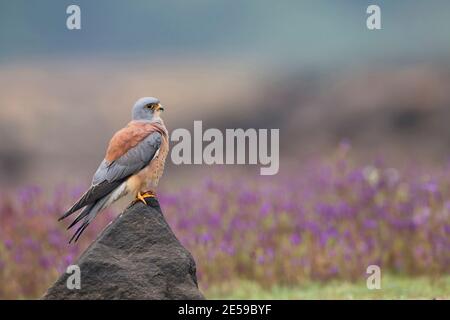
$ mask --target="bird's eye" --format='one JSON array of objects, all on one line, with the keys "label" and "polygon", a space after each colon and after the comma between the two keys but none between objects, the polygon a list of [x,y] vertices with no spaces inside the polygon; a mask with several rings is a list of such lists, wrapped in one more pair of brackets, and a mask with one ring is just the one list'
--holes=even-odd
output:
[{"label": "bird's eye", "polygon": [[151,104],[147,106],[149,109],[154,110],[158,110],[159,104]]}]

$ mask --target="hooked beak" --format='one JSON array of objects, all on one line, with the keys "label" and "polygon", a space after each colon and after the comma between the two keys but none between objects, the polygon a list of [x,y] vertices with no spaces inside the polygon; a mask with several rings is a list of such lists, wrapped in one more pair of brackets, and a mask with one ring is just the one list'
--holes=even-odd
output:
[{"label": "hooked beak", "polygon": [[164,107],[160,104],[159,103],[155,109],[155,111],[164,111]]}]

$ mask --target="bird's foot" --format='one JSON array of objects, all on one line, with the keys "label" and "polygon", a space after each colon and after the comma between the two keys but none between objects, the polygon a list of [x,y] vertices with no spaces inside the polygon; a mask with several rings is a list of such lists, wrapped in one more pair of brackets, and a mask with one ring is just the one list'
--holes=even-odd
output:
[{"label": "bird's foot", "polygon": [[140,193],[142,192],[138,192],[135,202],[140,201],[147,205],[146,198],[155,198],[156,196],[154,192],[150,191],[147,191],[142,194]]}]

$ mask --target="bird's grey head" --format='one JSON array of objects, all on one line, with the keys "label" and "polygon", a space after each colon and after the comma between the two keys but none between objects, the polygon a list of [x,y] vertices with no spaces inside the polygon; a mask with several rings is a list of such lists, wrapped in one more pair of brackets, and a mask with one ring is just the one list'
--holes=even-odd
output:
[{"label": "bird's grey head", "polygon": [[143,97],[138,100],[134,105],[132,111],[132,120],[156,120],[160,118],[160,113],[165,110],[161,104],[160,105],[160,100],[156,98],[152,97]]}]

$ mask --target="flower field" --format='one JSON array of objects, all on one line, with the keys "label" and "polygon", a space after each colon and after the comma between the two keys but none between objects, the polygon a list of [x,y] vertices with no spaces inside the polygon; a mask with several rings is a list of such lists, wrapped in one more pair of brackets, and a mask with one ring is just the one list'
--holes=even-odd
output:
[{"label": "flower field", "polygon": [[[161,191],[159,198],[163,212],[178,238],[192,253],[196,261],[200,287],[206,291],[208,287],[227,281],[243,280],[257,283],[263,287],[299,285],[310,281],[325,282],[332,280],[359,281],[366,276],[366,266],[373,264],[380,266],[382,271],[409,277],[442,275],[450,273],[450,165],[432,169],[417,167],[392,168],[380,161],[362,165],[351,162],[347,146],[342,145],[336,154],[327,158],[303,163],[275,177],[245,176],[236,177],[217,174],[201,182],[195,187],[175,192]],[[69,234],[65,229],[67,223],[57,223],[57,218],[81,193],[84,189],[59,186],[53,192],[30,186],[15,190],[3,191],[0,196],[0,299],[39,298],[47,288],[78,256],[115,215],[112,211],[104,212],[89,226],[77,245],[68,245]]]}]

